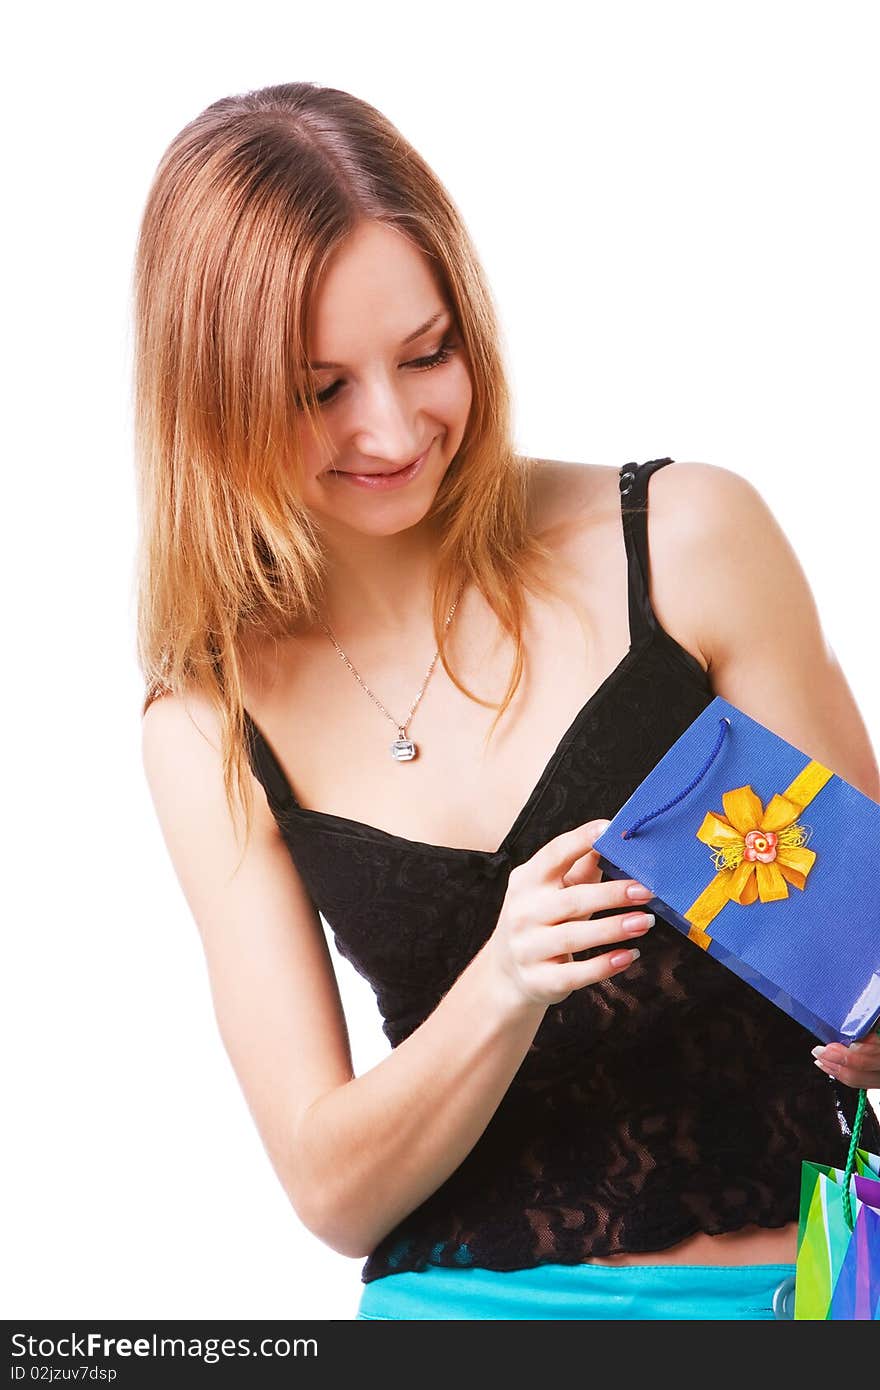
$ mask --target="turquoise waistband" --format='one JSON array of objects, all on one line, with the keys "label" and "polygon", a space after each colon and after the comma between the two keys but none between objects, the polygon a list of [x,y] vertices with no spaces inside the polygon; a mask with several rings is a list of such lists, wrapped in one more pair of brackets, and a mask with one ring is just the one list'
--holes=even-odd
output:
[{"label": "turquoise waistband", "polygon": [[791,1317],[795,1264],[735,1265],[642,1265],[608,1266],[585,1263],[570,1265],[547,1263],[524,1269],[499,1271],[477,1267],[445,1268],[437,1266],[385,1276],[367,1283],[362,1290],[357,1319],[492,1319],[511,1320],[570,1319],[615,1320],[702,1319],[753,1319]]}]

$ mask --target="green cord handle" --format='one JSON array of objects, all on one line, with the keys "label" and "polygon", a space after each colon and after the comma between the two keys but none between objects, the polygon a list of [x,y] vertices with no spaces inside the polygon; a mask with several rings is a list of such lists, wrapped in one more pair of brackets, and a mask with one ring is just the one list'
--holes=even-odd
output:
[{"label": "green cord handle", "polygon": [[854,1224],[850,1191],[850,1184],[856,1161],[856,1154],[859,1144],[863,1120],[867,1102],[867,1092],[866,1088],[860,1088],[858,1102],[851,1133],[851,1140],[844,1173],[842,1197],[844,1216],[848,1229],[852,1232]]},{"label": "green cord handle", "polygon": [[851,1200],[850,1189],[851,1177],[855,1167],[856,1156],[866,1104],[867,1094],[866,1089],[860,1088],[858,1103],[852,1130],[852,1135],[843,1178],[843,1192],[842,1196],[844,1216],[848,1229],[852,1233],[854,1223]]}]

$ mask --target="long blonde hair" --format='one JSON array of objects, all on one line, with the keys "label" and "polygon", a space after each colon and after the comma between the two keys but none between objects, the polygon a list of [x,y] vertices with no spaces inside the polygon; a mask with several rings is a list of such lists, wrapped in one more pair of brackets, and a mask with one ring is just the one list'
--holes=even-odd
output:
[{"label": "long blonde hair", "polygon": [[[256,636],[277,637],[318,620],[326,561],[318,532],[300,501],[302,422],[326,439],[307,364],[307,328],[314,289],[329,258],[363,219],[375,220],[401,231],[425,255],[454,312],[473,386],[472,406],[461,446],[445,475],[430,513],[442,523],[433,606],[434,635],[448,677],[470,698],[497,711],[488,738],[513,697],[523,673],[524,587],[550,588],[542,570],[551,553],[529,527],[529,459],[514,454],[509,395],[491,292],[459,212],[436,175],[390,121],[370,104],[344,91],[299,81],[216,100],[179,132],[162,156],[148,193],[137,242],[134,272],[134,418],[139,527],[137,570],[137,656],[146,684],[142,713],[162,693],[204,693],[221,715],[224,789],[231,809],[237,795],[251,833],[253,807],[243,714],[243,656]],[[516,645],[510,681],[499,707],[465,687],[447,661],[445,619],[452,602],[468,579],[477,586]]]}]

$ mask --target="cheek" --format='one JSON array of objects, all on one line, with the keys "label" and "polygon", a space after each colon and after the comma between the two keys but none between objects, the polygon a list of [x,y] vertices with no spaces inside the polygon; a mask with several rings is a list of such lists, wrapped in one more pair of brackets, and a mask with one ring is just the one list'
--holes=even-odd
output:
[{"label": "cheek", "polygon": [[335,433],[333,426],[328,423],[328,431],[331,441],[329,450],[315,439],[310,430],[304,428],[300,442],[302,462],[301,467],[301,483],[303,499],[307,505],[320,506],[321,501],[326,499],[327,477],[323,477],[342,444],[334,443]]},{"label": "cheek", "polygon": [[317,442],[309,435],[309,439],[305,439],[301,442],[303,475],[308,480],[315,479],[320,472],[326,467],[326,461],[324,455],[320,450]]},{"label": "cheek", "polygon": [[471,380],[464,363],[457,361],[454,365],[450,364],[449,368],[443,379],[437,382],[433,392],[433,407],[438,414],[443,416],[451,427],[463,430],[472,403],[473,393]]}]

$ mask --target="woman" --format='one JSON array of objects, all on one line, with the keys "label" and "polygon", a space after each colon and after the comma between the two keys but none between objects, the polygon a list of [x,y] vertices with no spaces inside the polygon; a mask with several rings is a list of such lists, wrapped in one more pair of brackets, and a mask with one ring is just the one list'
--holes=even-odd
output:
[{"label": "woman", "polygon": [[[758,1318],[790,1315],[801,1157],[843,1163],[857,1086],[880,1084],[880,1047],[826,1047],[666,924],[639,911],[639,884],[601,881],[593,841],[644,776],[715,694],[721,694],[879,800],[878,768],[847,683],[823,638],[805,577],[759,493],[732,471],[662,458],[618,469],[521,458],[512,450],[509,402],[491,296],[459,214],[431,170],[379,112],[346,93],[301,82],[218,101],[187,126],[163,155],[145,210],[136,263],[136,392],[141,530],[139,653],[146,681],[143,760],[162,831],[204,944],[220,1031],[275,1169],[303,1223],[340,1253],[366,1257],[359,1318]],[[391,1054],[357,1078],[318,911],[330,922],[337,947],[374,986]],[[863,1141],[876,1148],[872,1114]]]}]

